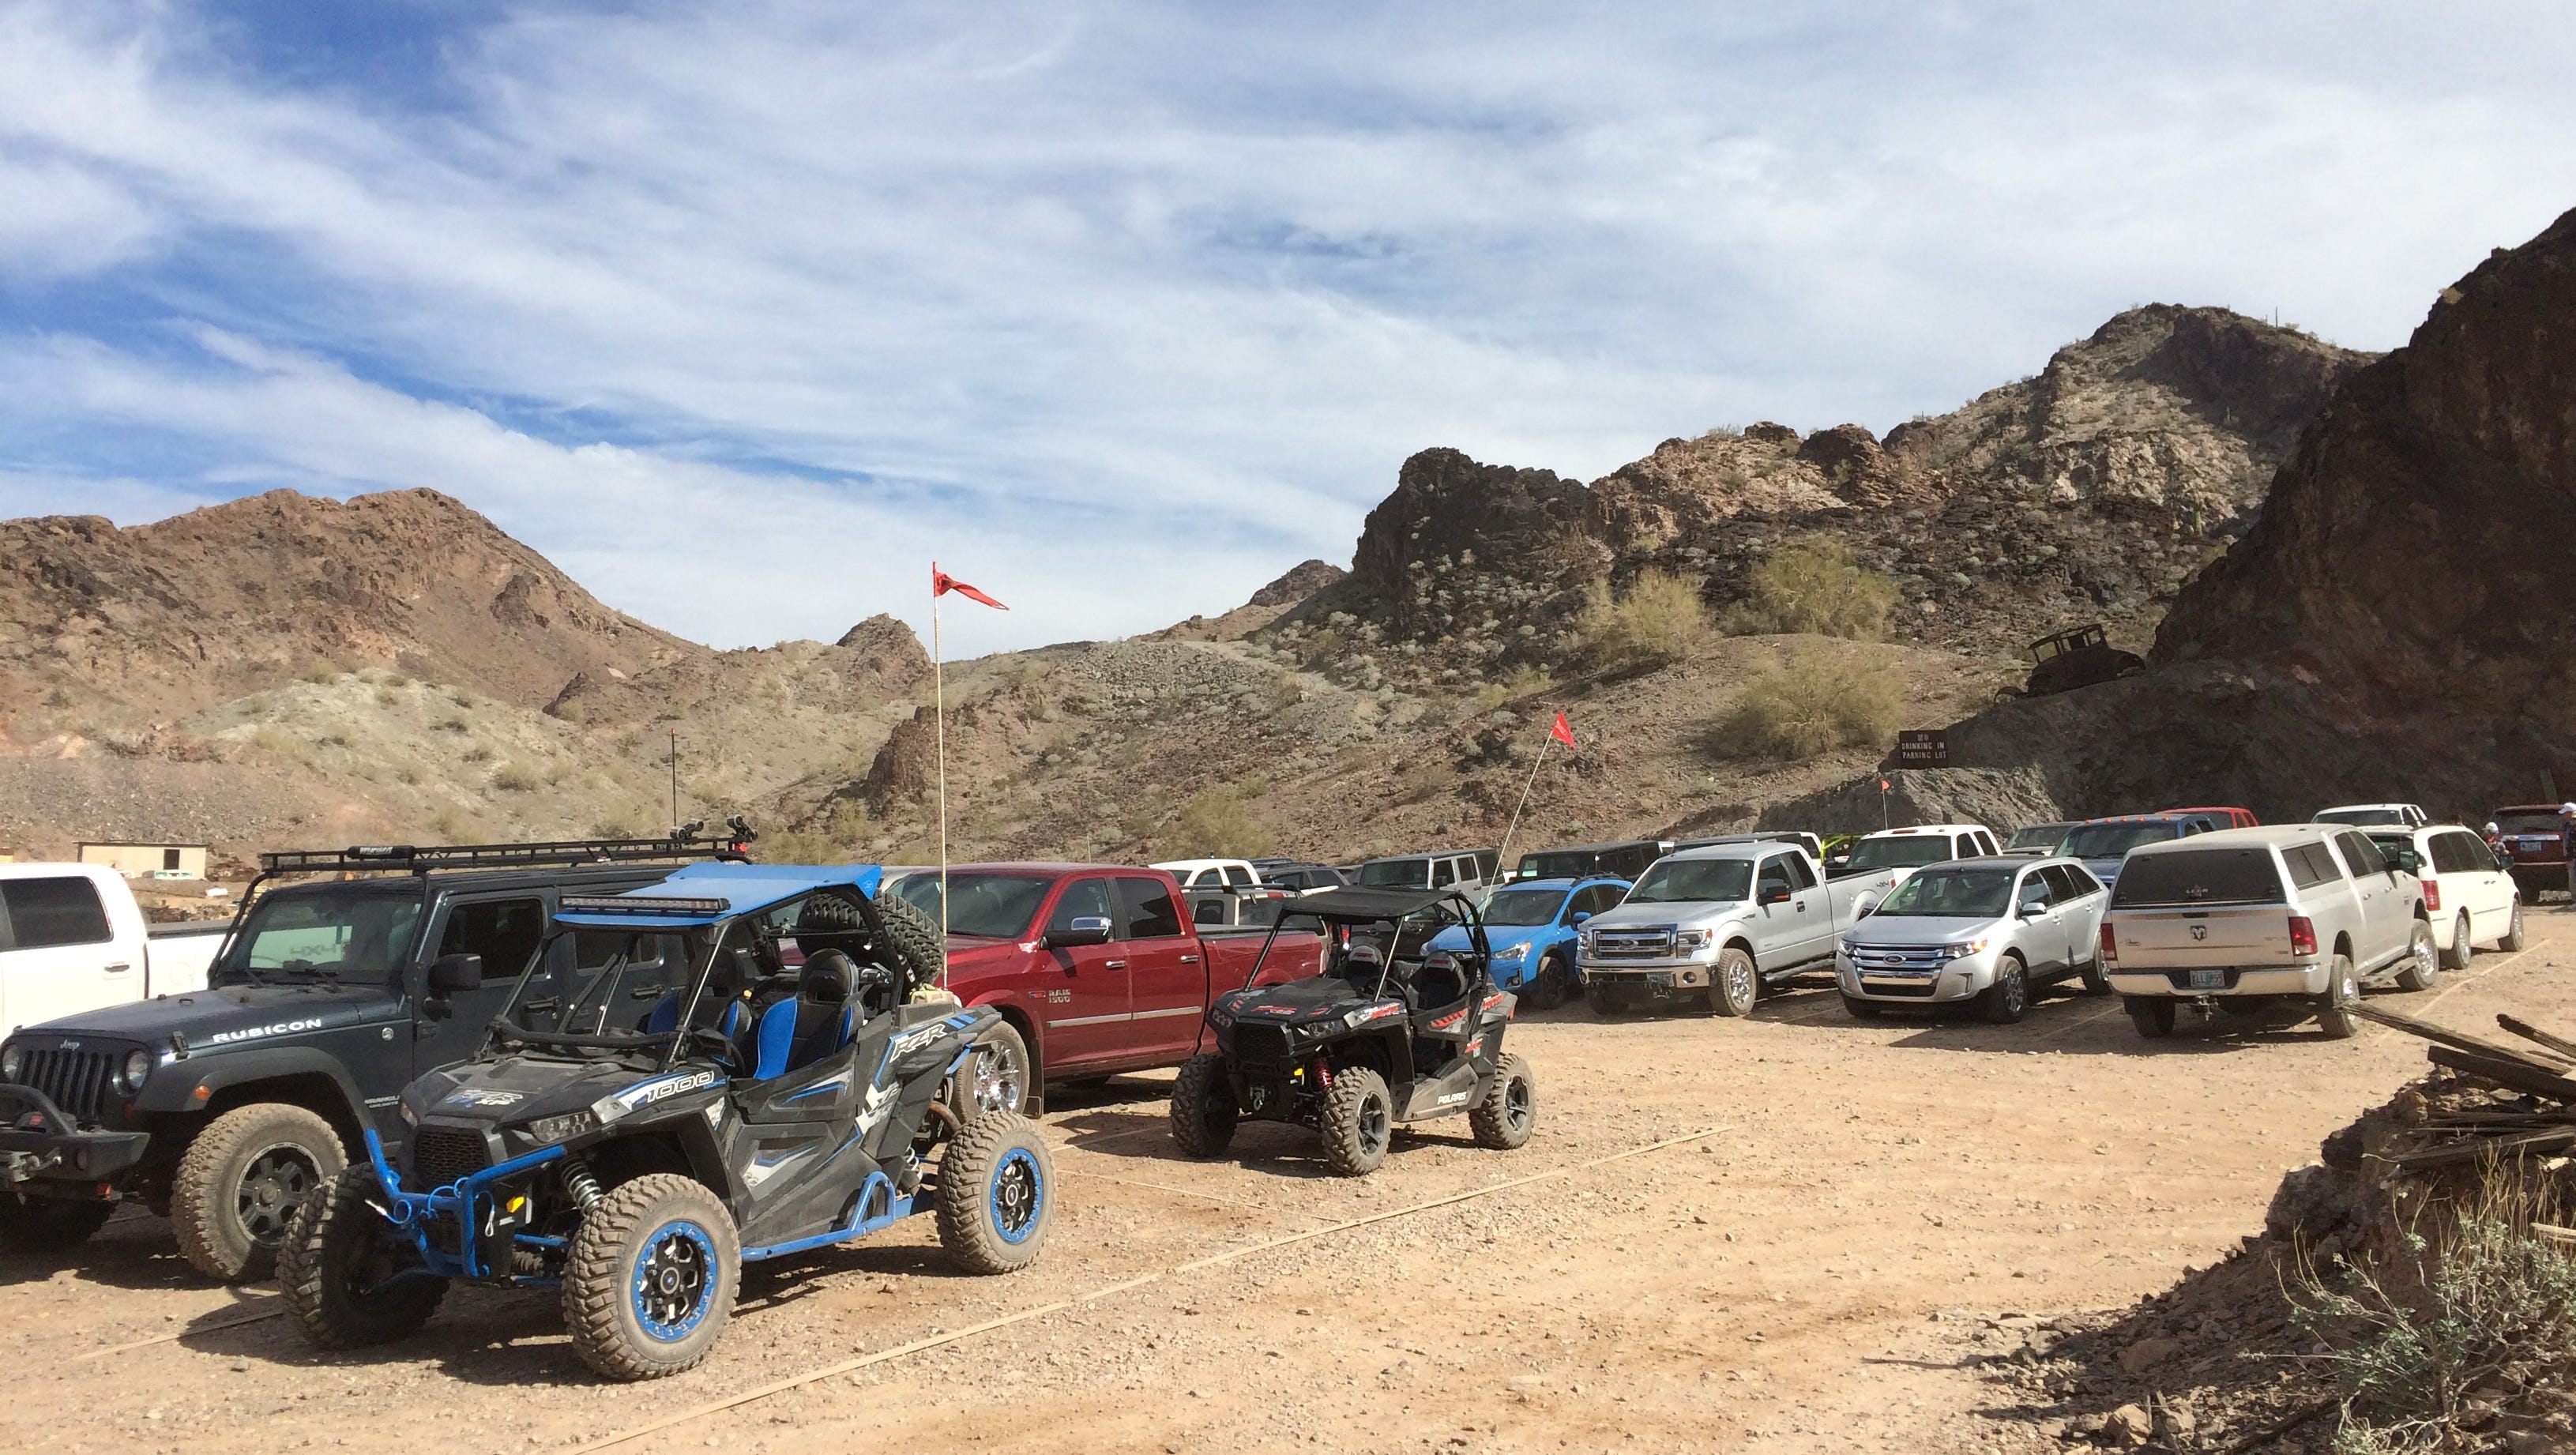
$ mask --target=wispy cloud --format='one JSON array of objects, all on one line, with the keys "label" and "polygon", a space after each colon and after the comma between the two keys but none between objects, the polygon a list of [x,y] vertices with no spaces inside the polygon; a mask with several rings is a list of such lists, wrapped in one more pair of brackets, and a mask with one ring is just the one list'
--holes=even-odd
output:
[{"label": "wispy cloud", "polygon": [[[733,5],[376,7],[380,28],[287,6],[255,25],[190,7],[0,6],[0,369],[0,459],[13,505],[124,481],[121,510],[284,483],[331,492],[429,484],[482,508],[625,610],[724,643],[833,632],[866,610],[918,616],[925,557],[1014,584],[1019,611],[968,627],[967,648],[1130,631],[1227,605],[1301,555],[1339,557],[1405,454],[1430,444],[1592,476],[1676,433],[1763,417],[1885,426],[2022,373],[2118,308],[2153,298],[2273,311],[2348,344],[2392,346],[2447,279],[2576,202],[2575,45],[2542,7],[1845,8],[1794,19],[1642,5],[1571,21],[1557,8]],[[669,585],[730,576],[720,594]]]}]

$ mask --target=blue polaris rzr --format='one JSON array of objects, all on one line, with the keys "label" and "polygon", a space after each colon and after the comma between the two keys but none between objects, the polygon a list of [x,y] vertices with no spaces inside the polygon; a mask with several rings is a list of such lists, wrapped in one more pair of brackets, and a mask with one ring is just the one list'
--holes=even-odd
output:
[{"label": "blue polaris rzr", "polygon": [[558,1290],[579,1357],[605,1377],[629,1380],[676,1374],[702,1361],[728,1319],[744,1262],[795,1254],[866,1235],[914,1213],[935,1212],[948,1256],[972,1273],[1009,1273],[1033,1262],[1045,1242],[1054,1188],[1050,1152],[1034,1125],[1007,1111],[977,1111],[968,1062],[996,1013],[917,993],[937,981],[941,937],[909,904],[877,897],[879,869],[701,864],[624,895],[563,898],[552,935],[573,938],[572,956],[537,953],[493,1026],[482,1058],[415,1080],[402,1095],[403,1142],[391,1151],[369,1132],[367,1161],[312,1192],[287,1227],[278,1272],[295,1323],[315,1344],[337,1348],[380,1342],[417,1330],[454,1280]]}]

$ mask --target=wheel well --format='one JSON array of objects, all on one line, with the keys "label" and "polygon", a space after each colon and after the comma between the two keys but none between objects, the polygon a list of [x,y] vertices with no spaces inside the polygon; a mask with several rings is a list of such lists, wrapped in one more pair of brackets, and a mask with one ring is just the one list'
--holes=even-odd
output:
[{"label": "wheel well", "polygon": [[1739,935],[1724,942],[1720,949],[1733,949],[1742,951],[1750,959],[1754,960],[1758,969],[1759,963],[1753,947],[1748,939]]},{"label": "wheel well", "polygon": [[2352,949],[2348,934],[2338,934],[2333,943],[2331,954],[2351,959]]},{"label": "wheel well", "polygon": [[364,1160],[364,1129],[353,1114],[339,1085],[321,1072],[304,1072],[227,1086],[216,1091],[206,1103],[203,1114],[194,1120],[199,1128],[210,1123],[213,1118],[238,1107],[263,1103],[291,1104],[313,1112],[331,1124],[351,1156]]},{"label": "wheel well", "polygon": [[1395,1061],[1389,1038],[1380,1036],[1359,1036],[1333,1046],[1326,1054],[1327,1065],[1336,1071],[1355,1066],[1363,1066],[1376,1072],[1391,1084],[1396,1080]]},{"label": "wheel well", "polygon": [[1045,1085],[1045,1052],[1037,1029],[1032,1019],[1017,1006],[988,1003],[993,1010],[1019,1034],[1030,1058],[1030,1079],[1035,1086]]},{"label": "wheel well", "polygon": [[[658,1129],[610,1139],[585,1152],[584,1159],[605,1186],[611,1188],[643,1176],[658,1173],[674,1173],[707,1183],[703,1170],[695,1167],[677,1135],[669,1129]],[[720,1179],[711,1185],[722,1189]]]}]

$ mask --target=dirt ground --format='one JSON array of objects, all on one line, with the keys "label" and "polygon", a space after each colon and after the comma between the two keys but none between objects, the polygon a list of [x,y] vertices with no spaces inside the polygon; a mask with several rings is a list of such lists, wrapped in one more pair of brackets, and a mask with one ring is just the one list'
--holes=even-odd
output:
[{"label": "dirt ground", "polygon": [[[185,1270],[158,1220],[126,1212],[69,1264],[0,1263],[0,1318],[17,1352],[0,1438],[17,1449],[217,1452],[331,1447],[514,1450],[576,1447],[633,1432],[618,1449],[1098,1451],[1959,1451],[2028,1447],[2047,1412],[2023,1407],[1972,1363],[2030,1317],[2129,1303],[2254,1233],[2280,1173],[2314,1158],[2317,1141],[2423,1069],[2422,1043],[2376,1027],[2334,1044],[2305,1028],[2140,1042],[2112,1002],[2066,988],[2015,1027],[1899,1018],[1859,1025],[1821,987],[1777,995],[1748,1022],[1557,1011],[1510,1032],[1541,1078],[1540,1130],[1520,1153],[1480,1152],[1457,1123],[1408,1139],[1365,1181],[1325,1176],[1307,1136],[1249,1126],[1225,1162],[1182,1162],[1164,1133],[1164,1078],[1124,1080],[1051,1109],[1061,1201],[1044,1258],[1015,1278],[949,1274],[928,1219],[796,1265],[754,1268],[733,1325],[705,1367],[654,1386],[604,1386],[574,1361],[550,1296],[458,1292],[419,1338],[355,1356],[318,1356],[299,1343],[267,1288],[212,1290]],[[2497,1009],[2576,1026],[2576,915],[2556,906],[2529,917],[2536,942],[2390,1004],[2457,1026],[2490,1025]],[[825,1369],[833,1372],[726,1408],[708,1406]]]}]

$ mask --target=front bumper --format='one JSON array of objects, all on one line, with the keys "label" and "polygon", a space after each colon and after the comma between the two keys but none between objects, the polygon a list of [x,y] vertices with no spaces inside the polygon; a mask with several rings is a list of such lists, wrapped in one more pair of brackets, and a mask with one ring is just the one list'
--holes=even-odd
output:
[{"label": "front bumper", "polygon": [[[2125,996],[2196,999],[2206,997],[2317,996],[2327,991],[2332,966],[2322,961],[2303,966],[2235,967],[2202,967],[2198,969],[2153,970],[2112,967],[2107,975],[2112,989]],[[2197,975],[2204,983],[2194,983]]]},{"label": "front bumper", "polygon": [[0,1082],[0,1179],[13,1189],[32,1183],[69,1184],[103,1184],[115,1181],[143,1159],[149,1144],[149,1133],[135,1131],[83,1130],[41,1091],[29,1086]]},{"label": "front bumper", "polygon": [[1931,966],[1857,966],[1849,954],[1838,950],[1834,961],[1837,984],[1844,996],[1893,1004],[1946,1004],[1974,998],[1992,986],[1999,952],[1993,950]]},{"label": "front bumper", "polygon": [[1606,985],[1663,994],[1686,990],[1704,989],[1712,983],[1714,958],[1706,960],[1683,959],[1645,960],[1623,959],[1608,961],[1586,959],[1580,962],[1580,973],[1587,986]]}]

